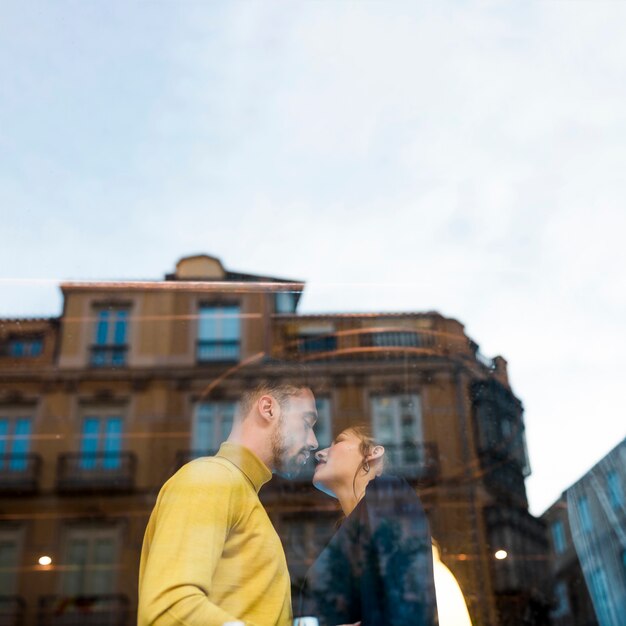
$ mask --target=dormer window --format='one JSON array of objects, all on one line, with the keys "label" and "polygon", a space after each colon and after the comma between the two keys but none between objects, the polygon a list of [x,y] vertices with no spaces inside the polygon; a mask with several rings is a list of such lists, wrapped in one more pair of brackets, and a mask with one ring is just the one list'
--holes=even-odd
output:
[{"label": "dormer window", "polygon": [[108,307],[97,310],[94,331],[94,342],[91,353],[91,365],[98,367],[122,366],[126,364],[127,352],[127,336],[129,312],[127,308]]},{"label": "dormer window", "polygon": [[36,357],[42,354],[43,348],[43,336],[15,336],[8,339],[5,350],[8,356],[15,358],[25,358]]}]

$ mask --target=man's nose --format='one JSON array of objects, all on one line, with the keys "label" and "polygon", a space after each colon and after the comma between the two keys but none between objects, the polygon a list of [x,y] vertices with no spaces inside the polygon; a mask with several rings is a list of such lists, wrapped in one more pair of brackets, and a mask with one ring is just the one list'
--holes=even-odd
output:
[{"label": "man's nose", "polygon": [[312,431],[311,430],[312,440],[313,441],[308,442],[308,445],[310,450],[314,450],[318,448],[319,444],[316,437],[314,432]]}]

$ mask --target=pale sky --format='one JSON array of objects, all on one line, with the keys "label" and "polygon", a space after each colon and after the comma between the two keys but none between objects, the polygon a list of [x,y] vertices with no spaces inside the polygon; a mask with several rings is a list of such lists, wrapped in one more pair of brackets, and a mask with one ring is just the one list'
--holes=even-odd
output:
[{"label": "pale sky", "polygon": [[514,391],[524,403],[532,476],[527,482],[532,511],[538,515],[626,434],[622,394],[625,366],[626,187],[626,3],[613,1],[399,2],[390,1],[229,2],[5,2],[0,5],[0,205],[3,233],[0,251],[0,316],[60,315],[60,280],[162,278],[182,255],[204,252],[220,257],[228,269],[307,280],[300,311],[435,311],[460,320],[485,354],[506,357]]}]

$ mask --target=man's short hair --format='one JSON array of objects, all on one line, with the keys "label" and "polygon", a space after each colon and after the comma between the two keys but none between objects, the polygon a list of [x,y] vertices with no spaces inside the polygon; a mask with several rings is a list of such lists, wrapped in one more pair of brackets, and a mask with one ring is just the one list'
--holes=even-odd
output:
[{"label": "man's short hair", "polygon": [[242,393],[239,404],[239,415],[242,419],[247,416],[256,400],[264,395],[272,395],[282,408],[288,402],[290,397],[297,395],[306,389],[310,389],[309,372],[307,367],[299,363],[282,363],[280,368],[273,367],[273,373],[266,371],[253,387]]}]

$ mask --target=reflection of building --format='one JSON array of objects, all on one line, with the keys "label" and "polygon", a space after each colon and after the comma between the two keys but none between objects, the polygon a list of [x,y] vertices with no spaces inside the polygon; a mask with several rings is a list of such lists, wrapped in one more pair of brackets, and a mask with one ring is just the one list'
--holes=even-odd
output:
[{"label": "reflection of building", "polygon": [[[159,487],[181,463],[216,449],[229,430],[237,396],[258,374],[259,363],[268,357],[309,362],[320,414],[317,432],[322,446],[353,420],[369,419],[395,465],[419,489],[444,561],[460,582],[476,625],[543,623],[544,524],[528,514],[524,480],[528,472],[521,404],[510,390],[504,358],[484,359],[459,322],[434,313],[300,315],[295,312],[304,283],[225,271],[218,259],[200,256],[183,259],[165,282],[74,283],[62,285],[65,306],[59,320],[0,320],[2,388],[0,398],[0,587],[6,592],[0,611],[24,615],[24,624],[60,624],[74,616],[79,624],[132,624],[140,544]],[[338,512],[334,502],[312,488],[304,476],[294,483],[275,479],[261,493],[287,549],[295,587],[333,529]],[[495,550],[507,550],[507,559],[494,559]],[[51,565],[37,565],[43,555],[52,558]]]},{"label": "reflection of building", "polygon": [[616,626],[623,624],[626,613],[626,501],[625,497],[626,463],[626,438],[576,483],[564,492],[563,496],[543,514],[543,518],[550,528],[552,569],[554,580],[554,606],[552,612],[553,623],[557,626],[585,626],[589,625]]}]

